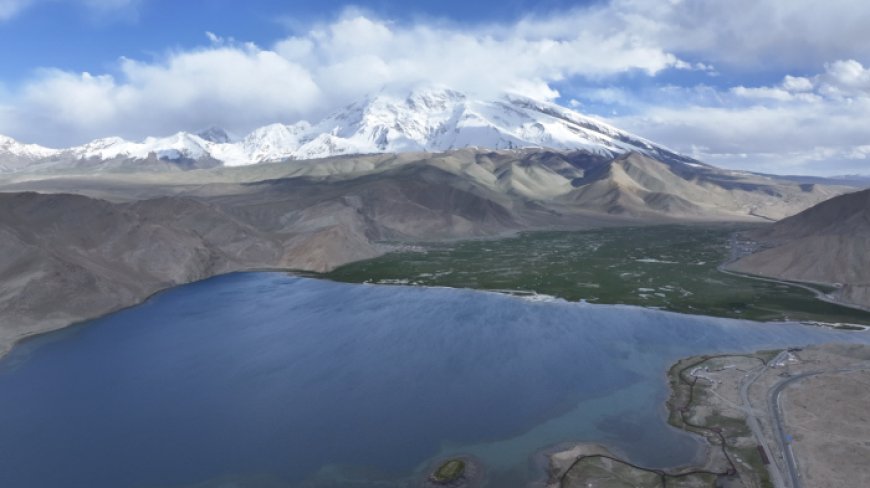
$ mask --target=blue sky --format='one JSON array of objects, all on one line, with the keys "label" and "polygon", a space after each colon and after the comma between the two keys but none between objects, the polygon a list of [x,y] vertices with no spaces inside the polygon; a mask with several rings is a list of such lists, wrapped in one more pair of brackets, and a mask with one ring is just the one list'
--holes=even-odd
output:
[{"label": "blue sky", "polygon": [[425,83],[446,85],[484,98],[511,91],[560,103],[720,166],[775,172],[825,174],[870,173],[870,39],[870,4],[862,1],[766,0],[705,1],[701,0],[495,1],[377,1],[349,3],[337,0],[306,1],[28,0],[0,0],[0,84],[0,133],[25,141],[53,146],[79,144],[98,137],[117,135],[133,139],[220,124],[240,134],[266,123],[316,119],[346,103],[380,90],[404,91]]},{"label": "blue sky", "polygon": [[350,4],[380,17],[407,21],[423,18],[435,19],[467,24],[512,20],[533,14],[545,14],[596,2],[591,1],[537,0],[468,1],[446,0],[420,0],[413,2],[390,0],[349,3],[340,0],[297,1],[261,0],[234,1],[230,0],[197,0],[107,1],[108,7],[89,7],[87,2],[54,0],[34,2],[17,13],[12,21],[0,24],[0,45],[17,47],[4,53],[0,76],[7,82],[19,80],[29,75],[34,68],[46,66],[85,71],[99,71],[111,68],[114,61],[121,56],[147,58],[171,48],[191,49],[203,44],[205,31],[264,45],[314,22],[333,19]]}]

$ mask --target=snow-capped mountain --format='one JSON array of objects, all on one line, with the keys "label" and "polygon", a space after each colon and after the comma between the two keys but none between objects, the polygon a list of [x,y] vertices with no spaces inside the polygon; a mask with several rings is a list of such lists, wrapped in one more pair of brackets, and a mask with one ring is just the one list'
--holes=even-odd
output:
[{"label": "snow-capped mountain", "polygon": [[118,158],[145,159],[154,154],[158,159],[171,160],[176,160],[184,158],[196,160],[209,155],[209,147],[213,144],[197,135],[184,132],[180,132],[169,137],[159,138],[150,137],[139,143],[127,141],[121,138],[113,137],[96,140],[84,145],[65,150],[62,152],[73,156],[77,159],[101,159],[105,160]]},{"label": "snow-capped mountain", "polygon": [[24,144],[5,136],[0,135],[0,172],[11,172],[39,161],[54,157],[59,151],[34,144]]},{"label": "snow-capped mountain", "polygon": [[114,137],[96,140],[81,146],[57,150],[21,144],[7,138],[0,139],[0,169],[5,160],[15,159],[16,165],[5,165],[7,171],[23,164],[21,154],[27,154],[27,162],[37,164],[49,160],[53,166],[68,162],[79,168],[90,163],[148,160],[184,163],[186,167],[198,167],[192,162],[207,161],[217,165],[236,166],[293,159],[302,160],[352,154],[419,152],[441,152],[469,147],[495,149],[546,148],[561,150],[578,150],[605,156],[615,156],[633,151],[665,160],[693,164],[697,162],[646,140],[558,105],[508,94],[493,100],[478,100],[452,90],[439,88],[415,91],[404,97],[383,94],[352,104],[314,124],[303,121],[291,125],[274,124],[259,128],[240,140],[234,140],[222,129],[212,127],[196,134],[184,132],[161,138],[150,137],[141,142],[132,142]]},{"label": "snow-capped mountain", "polygon": [[294,155],[299,158],[313,158],[346,153],[408,152],[414,151],[439,152],[469,147],[497,149],[544,148],[563,150],[583,150],[599,154],[613,156],[631,151],[686,159],[660,146],[601,122],[555,104],[537,101],[510,94],[488,102],[474,99],[455,91],[442,89],[417,91],[404,98],[381,95],[351,105],[315,125],[300,130],[299,145]]},{"label": "snow-capped mountain", "polygon": [[206,141],[221,144],[232,142],[232,136],[225,130],[219,127],[213,126],[196,133],[197,136]]},{"label": "snow-capped mountain", "polygon": [[48,157],[55,155],[59,151],[34,144],[24,144],[5,136],[0,135],[0,155],[11,155],[26,158],[38,159]]}]

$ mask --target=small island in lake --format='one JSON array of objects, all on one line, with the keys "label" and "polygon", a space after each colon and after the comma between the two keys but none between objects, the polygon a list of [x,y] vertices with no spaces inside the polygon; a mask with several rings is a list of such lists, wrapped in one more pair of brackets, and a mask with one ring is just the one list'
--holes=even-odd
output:
[{"label": "small island in lake", "polygon": [[445,487],[462,488],[478,486],[483,473],[482,466],[478,461],[466,456],[462,456],[440,460],[428,471],[429,475],[424,486],[429,487]]}]

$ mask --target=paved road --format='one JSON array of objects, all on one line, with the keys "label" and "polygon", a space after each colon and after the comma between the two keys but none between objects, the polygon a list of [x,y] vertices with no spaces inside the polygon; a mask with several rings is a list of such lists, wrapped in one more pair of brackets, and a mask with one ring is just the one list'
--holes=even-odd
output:
[{"label": "paved road", "polygon": [[801,482],[799,472],[793,451],[787,439],[784,426],[782,420],[782,409],[779,402],[781,392],[788,386],[797,381],[813,376],[821,374],[828,374],[845,373],[869,370],[861,368],[846,368],[824,371],[811,371],[798,374],[776,384],[770,391],[769,406],[770,406],[772,423],[776,433],[777,440],[785,456],[789,473],[791,480],[791,488],[801,488]]},{"label": "paved road", "polygon": [[762,431],[757,416],[749,398],[749,389],[760,376],[768,370],[770,364],[774,364],[780,361],[786,357],[788,351],[781,351],[773,360],[751,372],[741,380],[740,387],[740,396],[743,409],[747,416],[747,423],[758,443],[768,454],[771,459],[771,463],[767,467],[771,476],[771,480],[775,488],[788,488],[780,471],[779,467],[773,459],[772,452],[769,448]]},{"label": "paved road", "polygon": [[782,410],[779,402],[781,393],[786,387],[795,382],[803,379],[823,373],[823,371],[810,371],[812,372],[801,373],[791,377],[776,384],[770,391],[769,405],[771,410],[771,418],[772,426],[775,431],[777,440],[785,458],[789,476],[791,488],[800,488],[801,482],[799,473],[793,451],[787,437],[782,420]]}]

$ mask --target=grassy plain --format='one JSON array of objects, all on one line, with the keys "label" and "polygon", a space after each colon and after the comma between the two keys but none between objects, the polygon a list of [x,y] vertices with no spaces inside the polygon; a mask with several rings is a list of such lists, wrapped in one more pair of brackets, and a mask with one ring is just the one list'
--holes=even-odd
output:
[{"label": "grassy plain", "polygon": [[717,267],[730,256],[730,237],[740,227],[730,226],[687,226],[669,225],[631,228],[610,228],[571,232],[535,232],[502,239],[423,244],[376,258],[347,265],[322,276],[338,281],[404,284],[469,288],[549,295],[573,301],[584,300],[596,303],[637,305],[687,313],[765,321],[787,320],[838,323],[870,324],[870,313],[819,300],[809,290],[796,286],[722,273]]}]

